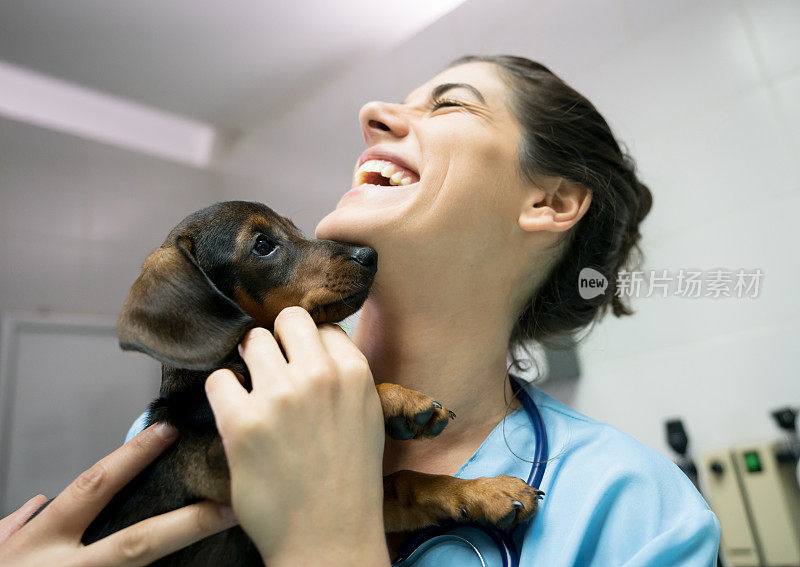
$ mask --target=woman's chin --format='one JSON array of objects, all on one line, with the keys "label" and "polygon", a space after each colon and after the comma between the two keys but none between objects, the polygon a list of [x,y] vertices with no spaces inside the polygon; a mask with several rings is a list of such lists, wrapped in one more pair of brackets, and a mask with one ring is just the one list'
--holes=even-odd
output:
[{"label": "woman's chin", "polygon": [[315,235],[318,239],[357,243],[364,245],[369,245],[365,242],[365,238],[374,227],[374,217],[370,223],[369,216],[353,207],[339,207],[325,216],[317,225],[315,229]]},{"label": "woman's chin", "polygon": [[320,239],[345,241],[369,245],[370,237],[374,237],[382,231],[396,229],[398,222],[406,216],[413,199],[409,199],[414,188],[412,184],[411,188],[403,187],[401,191],[394,187],[386,188],[380,195],[377,190],[363,186],[356,190],[352,190],[343,195],[339,201],[335,210],[326,215],[318,224],[315,230],[316,237]]}]

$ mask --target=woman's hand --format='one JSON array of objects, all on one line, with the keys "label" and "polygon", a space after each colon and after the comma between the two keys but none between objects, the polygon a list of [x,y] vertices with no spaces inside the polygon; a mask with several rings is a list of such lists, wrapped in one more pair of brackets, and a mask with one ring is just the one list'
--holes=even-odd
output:
[{"label": "woman's hand", "polygon": [[259,327],[249,332],[239,349],[252,377],[252,391],[248,393],[230,370],[218,370],[207,379],[206,388],[231,469],[232,505],[242,526],[256,544],[266,564],[275,567],[290,565],[390,565],[383,527],[382,460],[384,433],[382,411],[367,360],[338,325],[324,324],[318,328],[306,310],[292,306],[281,311],[275,321],[274,334]]},{"label": "woman's hand", "polygon": [[25,523],[47,500],[41,495],[34,497],[14,513],[0,521],[0,563],[5,567],[38,567],[43,565],[88,566],[135,566],[146,565],[179,549],[236,524],[230,509],[210,502],[200,502],[135,524],[87,546],[80,543],[84,531],[115,494],[169,446],[177,438],[177,431],[163,424],[157,424],[145,430],[83,473],[34,518]]}]

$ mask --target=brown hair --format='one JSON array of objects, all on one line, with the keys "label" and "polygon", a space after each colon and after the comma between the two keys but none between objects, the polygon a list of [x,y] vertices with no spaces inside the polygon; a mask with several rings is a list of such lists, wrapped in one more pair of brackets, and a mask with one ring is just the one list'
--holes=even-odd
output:
[{"label": "brown hair", "polygon": [[[511,109],[523,131],[519,152],[521,174],[533,183],[538,176],[559,176],[587,187],[592,191],[592,201],[583,218],[564,235],[564,252],[541,284],[522,306],[509,340],[509,348],[523,347],[530,340],[555,348],[562,346],[566,337],[568,345],[577,332],[603,317],[610,307],[615,316],[631,315],[633,311],[616,293],[617,274],[621,271],[635,269],[644,257],[638,243],[640,239],[639,225],[651,209],[653,195],[637,177],[635,162],[620,146],[606,121],[591,103],[542,64],[518,56],[465,56],[454,61],[451,66],[472,62],[488,62],[497,65],[512,94]],[[578,285],[579,272],[589,266],[608,278],[608,287],[603,294],[588,300],[580,297]]]}]

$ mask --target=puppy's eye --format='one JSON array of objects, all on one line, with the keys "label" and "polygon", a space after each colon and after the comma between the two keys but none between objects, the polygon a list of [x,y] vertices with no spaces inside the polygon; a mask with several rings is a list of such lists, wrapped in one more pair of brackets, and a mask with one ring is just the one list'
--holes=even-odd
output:
[{"label": "puppy's eye", "polygon": [[264,235],[259,235],[257,238],[253,248],[254,253],[260,256],[268,256],[274,252],[278,247],[276,243],[269,239]]}]

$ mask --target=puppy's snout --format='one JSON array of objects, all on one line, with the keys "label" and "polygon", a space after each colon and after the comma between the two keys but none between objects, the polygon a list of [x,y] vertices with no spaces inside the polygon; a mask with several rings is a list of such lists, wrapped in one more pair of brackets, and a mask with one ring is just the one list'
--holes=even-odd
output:
[{"label": "puppy's snout", "polygon": [[354,250],[349,258],[357,263],[370,269],[373,273],[377,271],[377,253],[371,247],[359,247]]}]

